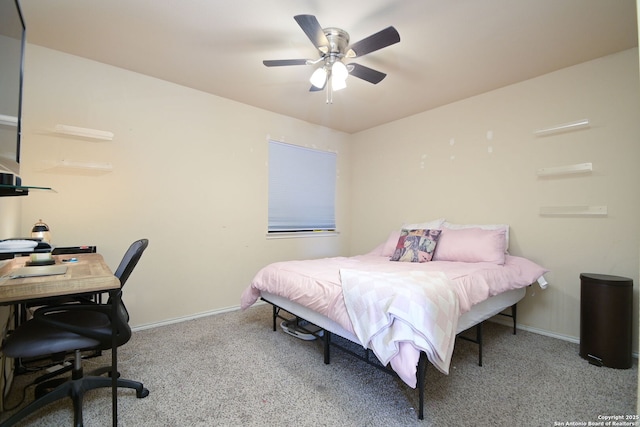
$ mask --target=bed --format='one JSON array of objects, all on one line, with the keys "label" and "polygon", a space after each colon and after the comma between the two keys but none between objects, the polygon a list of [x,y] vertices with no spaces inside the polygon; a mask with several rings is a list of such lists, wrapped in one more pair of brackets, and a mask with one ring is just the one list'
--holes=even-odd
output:
[{"label": "bed", "polygon": [[391,232],[387,240],[369,253],[357,256],[277,262],[261,268],[241,297],[241,306],[244,310],[260,299],[273,305],[273,328],[281,309],[322,329],[326,364],[330,361],[331,336],[336,335],[361,346],[367,353],[373,352],[382,367],[387,367],[410,387],[419,389],[419,418],[423,419],[424,379],[427,360],[439,370],[447,375],[456,336],[473,327],[477,327],[475,340],[479,345],[479,364],[482,364],[481,327],[483,321],[510,308],[515,330],[516,304],[526,295],[526,287],[536,282],[546,288],[545,269],[529,259],[508,254],[509,226],[502,224],[481,225],[475,224],[453,224],[440,219],[421,223],[403,225],[400,230]]}]

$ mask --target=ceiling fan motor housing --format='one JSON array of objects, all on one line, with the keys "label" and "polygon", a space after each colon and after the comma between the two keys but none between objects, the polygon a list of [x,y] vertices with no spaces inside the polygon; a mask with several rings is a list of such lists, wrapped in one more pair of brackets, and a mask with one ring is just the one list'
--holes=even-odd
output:
[{"label": "ceiling fan motor housing", "polygon": [[324,29],[323,30],[327,39],[329,43],[327,55],[333,56],[337,56],[341,57],[346,54],[346,50],[349,45],[349,34],[345,31],[341,29],[333,27],[329,27]]}]

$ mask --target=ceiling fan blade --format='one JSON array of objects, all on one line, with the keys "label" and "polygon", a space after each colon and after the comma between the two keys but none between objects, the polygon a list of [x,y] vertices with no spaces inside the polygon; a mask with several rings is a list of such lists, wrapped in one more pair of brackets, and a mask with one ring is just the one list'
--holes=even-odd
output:
[{"label": "ceiling fan blade", "polygon": [[315,16],[311,15],[297,15],[293,17],[317,49],[324,54],[328,52],[329,42],[323,30]]},{"label": "ceiling fan blade", "polygon": [[349,50],[346,57],[360,57],[367,54],[399,42],[400,40],[400,36],[396,29],[392,26],[390,26],[382,30],[349,46]]},{"label": "ceiling fan blade", "polygon": [[308,64],[306,59],[288,59],[286,60],[263,60],[263,64],[268,67],[281,66],[304,65]]},{"label": "ceiling fan blade", "polygon": [[376,84],[383,80],[386,76],[386,74],[381,72],[356,63],[352,63],[348,64],[348,68],[352,71],[348,72],[355,77],[362,79],[371,83]]},{"label": "ceiling fan blade", "polygon": [[313,85],[312,84],[309,90],[311,92],[323,91],[325,87],[319,88]]}]

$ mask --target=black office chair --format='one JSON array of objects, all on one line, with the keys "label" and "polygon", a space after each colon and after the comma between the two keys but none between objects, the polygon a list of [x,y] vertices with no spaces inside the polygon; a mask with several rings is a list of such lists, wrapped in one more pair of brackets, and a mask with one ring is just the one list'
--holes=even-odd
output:
[{"label": "black office chair", "polygon": [[[89,301],[90,299],[95,293],[91,293],[86,295],[67,297],[62,297],[43,299],[38,299],[26,301],[21,304],[24,308],[37,307],[48,304],[53,305],[52,301],[60,301],[60,303],[65,303],[69,301]],[[69,255],[93,253],[97,253],[97,246],[77,246],[75,247],[57,247],[51,250],[51,255]],[[20,322],[26,321],[26,309],[24,312]],[[28,252],[20,255],[23,256],[29,256]]]},{"label": "black office chair", "polygon": [[[22,303],[17,306],[15,312],[15,325],[19,325],[26,322],[29,310],[46,305],[57,305],[69,303],[80,303],[101,302],[101,294],[95,292],[82,295],[64,296],[53,298],[49,298],[33,299]],[[56,247],[51,252],[52,255],[69,255],[87,253],[97,253],[97,246],[76,246],[74,247]],[[29,254],[21,254],[24,256]]]},{"label": "black office chair", "polygon": [[[112,348],[112,331],[115,329],[117,346],[123,345],[131,339],[132,332],[128,323],[129,315],[121,299],[117,307],[117,314],[113,316],[112,297],[104,304],[70,304],[43,307],[35,311],[34,318],[21,325],[5,339],[2,350],[7,357],[28,358],[67,352],[75,352],[71,378],[51,380],[47,385],[55,385],[54,389],[43,394],[36,392],[35,400],[0,424],[0,426],[11,426],[48,404],[68,396],[72,399],[74,408],[74,425],[79,427],[83,426],[82,401],[85,392],[93,389],[113,386],[111,375],[120,375],[111,371],[109,367],[99,369],[95,375],[83,375],[81,352],[89,350],[106,350]],[[122,288],[148,245],[148,239],[142,239],[133,243],[126,253],[115,274],[121,280],[121,289],[117,291],[121,297]],[[140,382],[117,378],[117,387],[136,389],[136,398],[144,398],[150,393]],[[100,376],[108,372],[110,376]]]}]

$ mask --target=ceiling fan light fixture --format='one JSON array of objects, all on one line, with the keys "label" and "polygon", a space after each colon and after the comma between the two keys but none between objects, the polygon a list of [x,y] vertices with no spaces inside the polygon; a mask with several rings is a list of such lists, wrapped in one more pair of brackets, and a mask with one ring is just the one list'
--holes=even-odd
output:
[{"label": "ceiling fan light fixture", "polygon": [[345,80],[337,79],[332,77],[331,80],[331,90],[336,91],[343,89],[348,86],[347,85],[347,81]]},{"label": "ceiling fan light fixture", "polygon": [[327,72],[324,67],[320,67],[314,71],[310,78],[310,83],[314,86],[320,89],[322,89],[325,85],[327,77]]},{"label": "ceiling fan light fixture", "polygon": [[348,76],[348,71],[346,66],[343,62],[339,61],[333,62],[331,74],[335,82],[336,79],[340,80],[345,81]]},{"label": "ceiling fan light fixture", "polygon": [[391,26],[351,44],[349,35],[346,31],[336,27],[322,28],[315,16],[306,14],[294,15],[295,20],[321,55],[316,59],[300,59],[264,60],[263,64],[268,67],[303,65],[315,65],[321,63],[320,67],[314,70],[309,80],[312,86],[308,91],[313,92],[325,90],[327,98],[327,103],[332,103],[332,92],[346,88],[346,79],[350,75],[376,85],[385,78],[386,74],[356,63],[345,65],[344,60],[363,56],[399,42],[400,37],[396,29]]},{"label": "ceiling fan light fixture", "polygon": [[345,64],[340,61],[335,61],[331,66],[331,87],[333,91],[337,91],[346,88],[346,79],[348,76],[348,70]]},{"label": "ceiling fan light fixture", "polygon": [[334,75],[332,75],[331,80],[331,87],[333,91],[337,91],[346,88],[346,79],[339,78],[338,76]]}]

